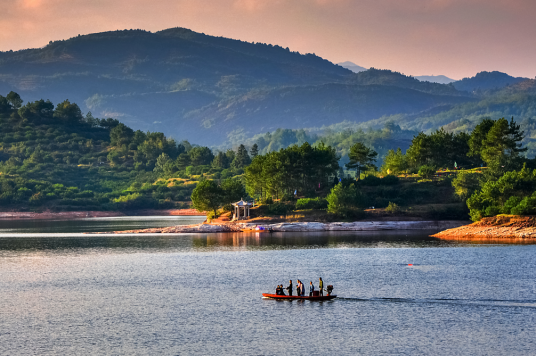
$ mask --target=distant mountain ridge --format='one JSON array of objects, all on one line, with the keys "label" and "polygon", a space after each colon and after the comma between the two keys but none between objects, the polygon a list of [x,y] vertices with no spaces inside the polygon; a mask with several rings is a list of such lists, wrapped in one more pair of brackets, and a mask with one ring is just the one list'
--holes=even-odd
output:
[{"label": "distant mountain ridge", "polygon": [[482,91],[497,89],[525,81],[529,78],[517,77],[513,77],[505,73],[496,71],[490,72],[484,71],[479,73],[478,73],[473,77],[467,78],[454,82],[453,85],[457,90],[471,92],[479,90]]},{"label": "distant mountain ridge", "polygon": [[352,62],[348,61],[345,62],[337,63],[337,65],[350,70],[355,73],[357,73],[368,70],[367,69],[367,68],[359,66]]},{"label": "distant mountain ridge", "polygon": [[[326,127],[345,121],[375,125],[386,117],[402,117],[406,120],[420,120],[431,113],[437,114],[477,102],[480,94],[466,88],[487,88],[491,85],[513,92],[522,91],[520,78],[491,73],[492,80],[482,73],[473,78],[446,84],[423,81],[388,70],[366,69],[349,62],[334,64],[313,54],[301,54],[276,45],[253,43],[202,34],[183,28],[174,28],[153,33],[141,30],[104,32],[53,42],[43,48],[0,53],[0,95],[15,90],[26,100],[49,99],[56,104],[66,99],[81,104],[81,109],[101,118],[114,117],[135,129],[160,131],[179,140],[187,139],[200,144],[216,146],[226,141],[232,142],[280,128]],[[409,127],[429,127],[426,123],[404,124]]]},{"label": "distant mountain ridge", "polygon": [[442,84],[449,84],[456,81],[456,80],[450,78],[443,75],[424,75],[422,76],[413,76],[417,79],[421,81],[425,81]]}]

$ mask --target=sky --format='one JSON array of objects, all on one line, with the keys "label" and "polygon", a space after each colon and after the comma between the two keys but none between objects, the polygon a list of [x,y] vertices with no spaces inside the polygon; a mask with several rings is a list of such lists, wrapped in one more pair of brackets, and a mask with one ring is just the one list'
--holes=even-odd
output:
[{"label": "sky", "polygon": [[515,76],[534,78],[536,74],[536,0],[149,0],[0,0],[0,51],[43,47],[51,40],[67,39],[78,35],[121,29],[142,29],[153,31],[174,27],[183,27],[215,36],[222,36],[246,41],[276,44],[303,53],[314,53],[335,63],[349,61],[361,66],[395,70],[407,75],[445,75],[454,79],[473,76],[478,72],[497,70]]}]

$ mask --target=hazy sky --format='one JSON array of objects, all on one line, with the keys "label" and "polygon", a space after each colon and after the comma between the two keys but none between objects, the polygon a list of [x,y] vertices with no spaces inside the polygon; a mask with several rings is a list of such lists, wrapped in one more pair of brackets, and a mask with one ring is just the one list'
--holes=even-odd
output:
[{"label": "hazy sky", "polygon": [[315,53],[333,62],[352,61],[361,66],[395,70],[410,75],[444,74],[455,79],[473,75],[482,70],[498,70],[517,76],[536,77],[536,0],[150,0],[0,0],[0,50],[19,49],[44,46],[51,40],[65,39],[77,35],[111,30],[138,28],[154,31],[172,27],[186,27],[198,32],[250,41],[278,44],[305,53]]}]

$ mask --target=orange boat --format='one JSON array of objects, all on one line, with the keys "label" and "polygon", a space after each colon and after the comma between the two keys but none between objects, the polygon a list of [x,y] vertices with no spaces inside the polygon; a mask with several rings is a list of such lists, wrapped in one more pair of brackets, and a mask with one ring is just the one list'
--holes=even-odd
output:
[{"label": "orange boat", "polygon": [[263,293],[263,297],[268,298],[284,300],[307,300],[318,301],[329,300],[333,299],[337,297],[336,295],[328,295],[322,296],[318,295],[308,296],[297,296],[281,295],[277,294]]}]

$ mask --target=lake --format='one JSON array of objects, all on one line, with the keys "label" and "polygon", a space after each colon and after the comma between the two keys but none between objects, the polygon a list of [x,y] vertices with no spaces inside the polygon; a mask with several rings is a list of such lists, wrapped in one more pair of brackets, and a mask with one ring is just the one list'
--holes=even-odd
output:
[{"label": "lake", "polygon": [[[86,235],[78,232],[129,229],[136,224],[152,227],[194,222],[200,217],[137,218],[122,220],[84,220],[48,224],[34,221],[0,222],[0,355],[21,355],[112,354],[117,355],[178,354],[301,355],[307,354],[368,355],[521,355],[536,354],[535,334],[536,328],[536,245],[494,245],[445,242],[427,236],[426,232],[390,232],[262,233],[146,235]],[[276,285],[297,279],[317,285],[318,277],[333,285],[339,298],[326,302],[278,301],[261,298],[261,293],[274,291]]]}]

